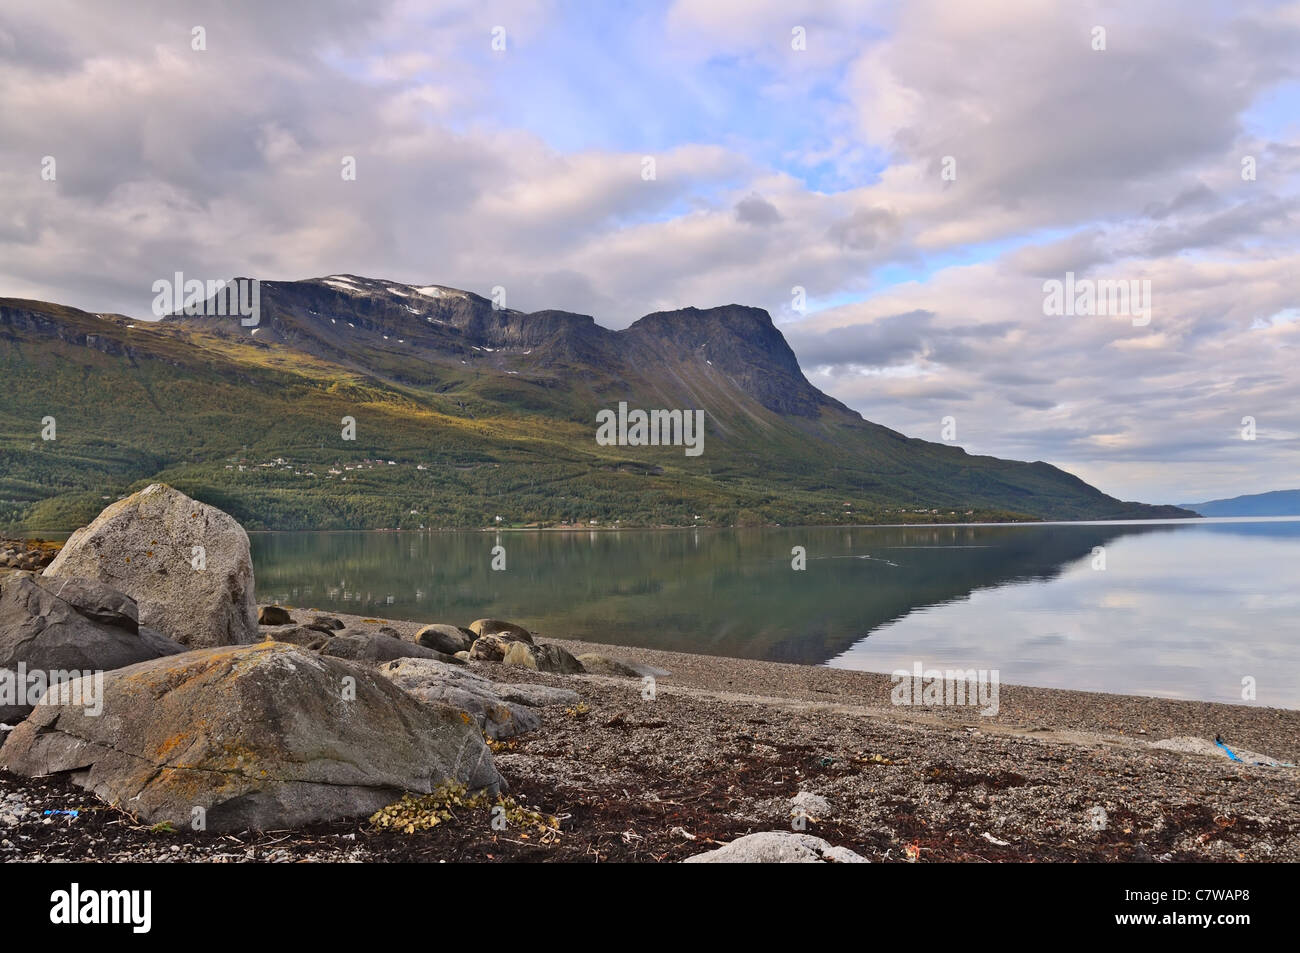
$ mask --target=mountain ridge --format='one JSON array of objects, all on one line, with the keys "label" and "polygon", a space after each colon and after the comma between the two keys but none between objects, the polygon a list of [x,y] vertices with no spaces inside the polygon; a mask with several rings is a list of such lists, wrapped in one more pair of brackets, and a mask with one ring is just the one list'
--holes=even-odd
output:
[{"label": "mountain ridge", "polygon": [[[308,315],[321,316],[320,307],[336,311],[342,301],[356,304],[350,329],[386,334],[385,341],[410,339],[419,355],[422,342],[441,350],[464,348],[528,348],[540,350],[533,361],[542,366],[556,366],[570,360],[615,362],[616,355],[625,364],[640,358],[646,364],[669,354],[679,361],[697,349],[704,360],[718,359],[720,369],[736,376],[743,389],[773,411],[812,416],[819,405],[848,409],[807,382],[793,352],[765,309],[733,304],[704,309],[693,307],[649,313],[619,331],[599,325],[593,316],[552,309],[530,312],[494,308],[491,301],[476,294],[440,286],[413,286],[350,275],[336,275],[299,282],[262,282],[263,309],[290,328],[286,338],[320,356],[340,357],[328,338],[317,335],[317,349],[300,337],[309,329],[326,330]],[[170,315],[162,320],[220,327],[236,332],[226,317]],[[792,393],[783,394],[752,376],[757,367],[777,372],[778,382]],[[298,299],[297,308],[280,300],[286,292]],[[324,286],[321,292],[304,290],[303,286]],[[696,339],[687,346],[681,339],[689,334]]]},{"label": "mountain ridge", "polygon": [[1254,494],[1244,494],[1233,497],[1207,501],[1195,504],[1179,504],[1184,508],[1190,508],[1204,516],[1293,516],[1300,515],[1300,489],[1270,491]]},{"label": "mountain ridge", "polygon": [[[450,288],[334,274],[317,280],[260,282],[260,323],[250,329],[233,317],[176,314],[153,323],[30,300],[0,299],[0,355],[12,395],[0,422],[0,522],[73,524],[94,505],[152,479],[169,482],[260,527],[414,528],[501,525],[702,525],[940,521],[963,519],[1116,519],[1195,515],[1180,509],[1119,501],[1048,463],[1006,461],[903,435],[866,419],[811,385],[767,311],[742,305],[657,311],[618,331],[602,327],[590,315],[496,309],[487,298]],[[595,412],[623,401],[640,408],[702,408],[708,416],[705,454],[692,460],[673,447],[595,446]],[[40,419],[58,420],[57,440],[36,441]],[[339,421],[355,418],[357,440],[342,441]]]}]

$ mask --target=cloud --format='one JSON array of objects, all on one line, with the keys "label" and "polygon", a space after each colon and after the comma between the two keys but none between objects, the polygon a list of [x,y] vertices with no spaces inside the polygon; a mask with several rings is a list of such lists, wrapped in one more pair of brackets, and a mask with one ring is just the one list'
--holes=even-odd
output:
[{"label": "cloud", "polygon": [[736,221],[757,226],[773,225],[783,220],[778,208],[756,193],[752,193],[735,204]]},{"label": "cloud", "polygon": [[[434,9],[400,0],[298,4],[147,0],[117,8],[82,0],[12,0],[0,8],[0,293],[45,298],[91,309],[146,314],[154,278],[174,273],[285,279],[349,272],[487,291],[502,284],[513,308],[569,308],[618,328],[653,310],[740,302],[770,309],[814,382],[870,418],[933,440],[946,404],[959,418],[959,438],[974,451],[1056,462],[1126,498],[1193,499],[1270,489],[1292,482],[1300,420],[1297,356],[1296,288],[1300,159],[1296,120],[1300,15],[1296,4],[1159,0],[1141,5],[1004,0],[978,5],[833,1],[795,12],[781,0],[684,0],[636,11],[594,9],[582,18],[551,2],[453,0]],[[1065,274],[1152,281],[1154,312],[1149,328],[1114,319],[1045,317],[1041,283]],[[1260,421],[1254,444],[1232,438],[1244,414]],[[815,313],[795,311],[793,288],[802,288]],[[492,50],[491,29],[506,29],[507,50]],[[57,160],[56,181],[40,177],[44,156]],[[193,26],[206,28],[206,51],[192,49]],[[1092,49],[1095,25],[1106,27],[1106,50]],[[355,182],[339,174],[344,157],[356,159]],[[1242,178],[1248,155],[1258,175]]]},{"label": "cloud", "polygon": [[835,222],[828,228],[828,236],[834,242],[848,249],[870,251],[897,237],[901,230],[898,217],[887,208],[856,209],[846,217]]}]

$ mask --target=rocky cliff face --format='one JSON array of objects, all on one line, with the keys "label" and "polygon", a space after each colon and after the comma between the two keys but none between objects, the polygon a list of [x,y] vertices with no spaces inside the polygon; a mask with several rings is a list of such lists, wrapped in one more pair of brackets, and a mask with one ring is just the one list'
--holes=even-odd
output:
[{"label": "rocky cliff face", "polygon": [[702,361],[768,409],[779,414],[814,417],[824,408],[851,413],[842,404],[824,395],[806,380],[793,352],[765,310],[737,305],[706,309],[689,308],[646,315],[625,332],[634,348],[658,356],[663,363],[697,364]]},{"label": "rocky cliff face", "polygon": [[[20,333],[56,339],[75,346],[90,348],[109,355],[130,356],[132,349],[115,333],[101,333],[95,328],[67,319],[68,315],[79,315],[84,313],[39,302],[26,302],[14,299],[0,301],[0,338],[17,339]],[[120,315],[102,315],[97,317],[103,323],[105,332],[122,329],[130,322]]]},{"label": "rocky cliff face", "polygon": [[[815,417],[823,408],[852,413],[807,382],[794,354],[765,310],[737,305],[706,309],[690,308],[649,314],[621,332],[603,328],[590,316],[555,310],[528,313],[492,307],[492,302],[478,295],[439,286],[412,286],[381,280],[342,275],[308,281],[263,283],[261,323],[255,335],[230,317],[172,317],[167,320],[234,335],[247,334],[263,343],[278,342],[326,359],[373,370],[370,352],[377,350],[427,361],[474,358],[503,352],[529,358],[527,363],[542,370],[577,366],[617,380],[663,384],[675,376],[714,378],[736,388],[776,414]],[[693,389],[682,378],[682,399],[691,397]]]}]

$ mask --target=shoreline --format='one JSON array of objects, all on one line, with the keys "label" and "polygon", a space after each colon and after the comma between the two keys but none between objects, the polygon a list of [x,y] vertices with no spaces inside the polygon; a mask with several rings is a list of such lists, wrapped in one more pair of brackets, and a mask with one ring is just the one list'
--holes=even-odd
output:
[{"label": "shoreline", "polygon": [[[799,703],[844,705],[871,711],[876,717],[919,722],[935,721],[948,724],[1021,725],[1108,737],[1112,735],[1145,743],[1207,731],[1287,762],[1300,763],[1300,709],[1292,709],[1055,688],[1000,684],[999,714],[985,717],[972,707],[931,706],[900,709],[889,701],[894,684],[889,673],[681,652],[560,638],[537,632],[537,640],[558,645],[575,655],[593,652],[672,672],[662,685],[754,698]],[[330,612],[352,626],[372,618],[409,638],[426,623]],[[327,610],[307,609],[305,615]]]},{"label": "shoreline", "polygon": [[[538,641],[666,670],[647,699],[641,678],[552,674],[497,662],[471,661],[470,670],[494,681],[545,685],[577,691],[581,704],[540,708],[542,727],[491,745],[511,796],[528,808],[559,818],[560,831],[494,830],[487,815],[459,809],[447,824],[409,834],[376,828],[363,816],[289,830],[219,834],[153,830],[64,780],[24,779],[0,771],[0,860],[245,862],[250,861],[430,861],[676,862],[757,831],[801,830],[876,862],[1300,861],[1300,769],[1231,761],[1211,745],[1216,734],[1244,755],[1252,750],[1294,764],[1300,751],[1300,711],[1003,685],[996,717],[968,707],[902,709],[891,704],[889,675],[554,639],[538,632]],[[354,631],[388,625],[408,639],[423,623],[335,613]],[[794,798],[812,798],[813,810],[793,814]],[[310,619],[317,610],[292,609],[295,622]],[[44,811],[79,811],[52,821]]]},{"label": "shoreline", "polygon": [[[672,669],[676,659],[698,659],[708,671],[732,666],[745,671],[752,665],[757,672],[780,671],[842,673],[843,681],[831,681],[835,688],[829,690],[820,678],[805,675],[802,679],[819,685],[811,692],[824,695],[829,691],[858,696],[858,703],[891,707],[889,692],[893,687],[892,673],[832,666],[827,663],[786,662],[642,647],[552,636],[541,630],[534,630],[539,640],[559,645],[575,655],[592,652],[621,657],[657,667]],[[1120,709],[1132,708],[1130,721],[1135,731],[1138,724],[1136,707],[1191,706],[1221,711],[1226,723],[1248,725],[1256,720],[1250,713],[1266,710],[1296,715],[1292,756],[1286,759],[1300,763],[1300,707],[1292,708],[1129,693],[1030,685],[1002,682],[999,688],[1004,697],[1009,689],[1019,701],[1032,703],[1033,709],[1048,713],[1057,708],[1065,710],[1081,702],[1091,709],[1099,699],[1130,700],[1134,706],[1119,705]],[[422,620],[397,619],[331,609],[312,608],[296,611],[333,616],[351,623],[369,619],[395,629],[408,637],[429,622]],[[1192,716],[1198,721],[1208,717],[1205,713],[1180,715],[1170,711],[1165,717],[1176,726],[1178,719]],[[699,669],[698,665],[680,667],[686,670]],[[695,687],[708,687],[706,678]],[[1052,701],[1057,695],[1074,697]],[[802,678],[797,677],[788,681],[796,685]]]},{"label": "shoreline", "polygon": [[[908,522],[902,523],[772,523],[762,524],[632,525],[625,526],[602,524],[591,526],[515,526],[447,527],[414,529],[382,527],[323,529],[283,529],[269,528],[245,529],[248,534],[325,533],[364,533],[405,534],[535,532],[649,532],[705,530],[826,529],[918,528],[1028,526],[1119,525],[1183,524],[1190,521],[1215,522],[1251,522],[1300,520],[1300,515],[1209,517],[1193,514],[1188,516],[1147,519],[1046,520],[1032,519],[989,521]],[[12,539],[46,539],[52,536],[70,536],[75,530],[12,528],[2,531]]]}]

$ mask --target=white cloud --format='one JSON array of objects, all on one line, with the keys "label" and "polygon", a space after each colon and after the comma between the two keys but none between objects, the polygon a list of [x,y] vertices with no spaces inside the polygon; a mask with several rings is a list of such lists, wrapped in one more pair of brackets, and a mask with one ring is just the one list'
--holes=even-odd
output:
[{"label": "white cloud", "polygon": [[[589,28],[547,3],[354,3],[144,2],[117,9],[75,0],[19,0],[0,11],[0,291],[97,309],[146,313],[153,279],[174,272],[292,278],[347,272],[479,290],[506,285],[513,308],[571,308],[618,327],[653,309],[738,302],[768,307],[817,367],[813,381],[877,421],[932,439],[946,407],[973,451],[1057,462],[1125,497],[1170,500],[1274,488],[1293,483],[1300,416],[1296,379],[1296,307],[1300,147],[1279,111],[1245,115],[1297,74],[1298,4],[1062,4],[1017,0],[970,5],[831,3],[792,13],[787,3],[676,1],[655,25],[643,14],[625,24],[661,44],[654,64],[620,72],[617,49],[589,36],[601,89],[584,90],[620,141],[588,145],[520,81],[582,76],[582,65],[546,59],[559,37]],[[1062,273],[1151,279],[1156,312],[1148,329],[1119,320],[1044,318],[1041,282]],[[700,100],[709,123],[677,138],[666,80]],[[817,136],[761,124],[765,109],[805,103]],[[860,299],[802,320],[789,307],[796,284],[815,304]],[[1260,419],[1260,439],[1248,447],[1224,440],[1245,413]],[[836,192],[816,179],[823,167],[853,186]],[[507,28],[509,52],[490,51],[490,29]],[[43,155],[57,157],[57,182],[39,178]],[[205,25],[208,50],[191,50],[190,28]],[[1241,156],[1257,158],[1258,180],[1241,180]],[[1089,48],[1094,24],[1107,27],[1106,52]],[[790,49],[792,27],[807,29],[808,50]],[[356,157],[356,182],[340,177],[343,156]],[[656,157],[656,181],[641,179],[644,154]],[[956,159],[956,181],[941,177],[944,156]],[[520,104],[542,112],[520,127]],[[502,68],[534,62],[532,75]]]}]

